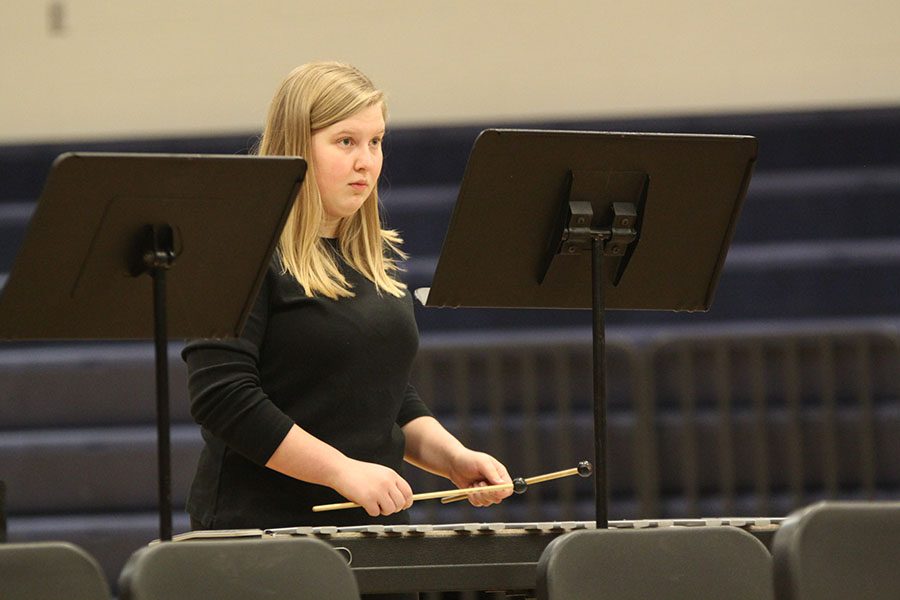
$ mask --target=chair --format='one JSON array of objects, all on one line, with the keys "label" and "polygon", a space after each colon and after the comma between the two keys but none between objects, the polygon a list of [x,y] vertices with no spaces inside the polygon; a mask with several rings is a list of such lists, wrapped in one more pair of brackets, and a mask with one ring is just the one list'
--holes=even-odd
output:
[{"label": "chair", "polygon": [[774,537],[773,548],[775,592],[778,600],[824,600],[852,598],[856,600],[897,600],[900,596],[900,502],[874,502],[870,503],[822,502],[793,513],[783,522]]},{"label": "chair", "polygon": [[764,545],[749,533],[733,527],[666,527],[655,529],[623,530],[583,530],[563,535],[552,541],[543,552],[538,565],[537,596],[539,600],[686,600],[772,600],[771,558]]},{"label": "chair", "polygon": [[120,600],[195,600],[208,598],[218,600],[297,600],[304,599],[356,600],[360,598],[355,578],[346,562],[331,546],[318,539],[236,539],[166,542],[146,547],[134,553],[124,567],[119,580]]},{"label": "chair", "polygon": [[36,542],[32,543],[14,543],[0,544],[0,597],[4,600],[110,600],[111,595],[105,576],[96,560],[79,547],[66,542]]}]

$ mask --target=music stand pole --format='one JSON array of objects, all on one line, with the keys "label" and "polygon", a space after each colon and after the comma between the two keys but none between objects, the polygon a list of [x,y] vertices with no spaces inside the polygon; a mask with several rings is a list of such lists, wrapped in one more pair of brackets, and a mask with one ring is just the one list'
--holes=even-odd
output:
[{"label": "music stand pole", "polygon": [[154,289],[155,368],[156,372],[157,415],[158,473],[159,485],[160,539],[165,542],[172,539],[171,476],[170,424],[169,407],[168,363],[165,298],[165,269],[158,269],[153,273]]},{"label": "music stand pole", "polygon": [[7,539],[6,512],[6,485],[4,481],[0,479],[0,543],[5,543]]},{"label": "music stand pole", "polygon": [[608,528],[607,454],[606,377],[605,320],[602,271],[604,240],[599,236],[593,236],[592,241],[592,308],[593,374],[594,452],[595,477],[596,528]]},{"label": "music stand pole", "polygon": [[147,227],[147,236],[143,253],[143,262],[153,281],[154,342],[155,352],[158,476],[158,498],[161,541],[170,541],[172,537],[170,413],[168,362],[168,344],[166,302],[166,272],[173,264],[175,256],[171,226],[165,225],[161,227]]}]

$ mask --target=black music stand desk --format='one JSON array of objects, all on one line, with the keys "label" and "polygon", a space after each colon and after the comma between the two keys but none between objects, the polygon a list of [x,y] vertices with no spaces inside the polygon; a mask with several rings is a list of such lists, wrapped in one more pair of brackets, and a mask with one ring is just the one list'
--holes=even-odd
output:
[{"label": "black music stand desk", "polygon": [[758,151],[755,138],[744,136],[518,130],[485,130],[473,146],[430,289],[417,290],[417,296],[426,306],[593,309],[595,447],[597,527],[607,526],[605,345],[604,310],[707,311],[710,307]]},{"label": "black music stand desk", "polygon": [[237,338],[251,309],[285,221],[307,170],[305,161],[298,157],[268,157],[91,153],[67,153],[56,159],[0,298],[0,340],[92,340],[155,339],[161,539],[171,539],[167,338]]}]

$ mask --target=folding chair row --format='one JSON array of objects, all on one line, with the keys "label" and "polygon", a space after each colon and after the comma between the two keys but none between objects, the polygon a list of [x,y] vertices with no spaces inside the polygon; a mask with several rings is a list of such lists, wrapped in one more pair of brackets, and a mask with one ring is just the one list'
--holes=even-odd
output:
[{"label": "folding chair row", "polygon": [[[900,502],[838,503],[825,502],[792,514],[776,532],[771,555],[758,539],[741,529],[729,527],[675,527],[635,530],[580,530],[560,536],[546,546],[538,564],[536,593],[539,600],[684,600],[700,598],[707,600],[898,600],[900,591]],[[135,552],[122,570],[119,581],[119,600],[191,600],[210,597],[218,600],[295,599],[359,600],[359,589],[350,567],[332,546],[316,538],[278,538],[187,541],[150,545]],[[97,561],[72,544],[56,543],[0,544],[0,598],[7,600],[110,600],[110,591]]]},{"label": "folding chair row", "polygon": [[538,600],[688,600],[698,598],[717,600],[891,600],[900,599],[900,502],[837,503],[823,502],[792,514],[775,533],[772,556],[754,536],[737,528],[669,528],[653,530],[583,530],[558,537],[546,547],[538,564]]},{"label": "folding chair row", "polygon": [[[257,599],[310,600],[325,598],[332,600],[360,600],[355,578],[345,560],[327,543],[314,539],[271,539],[262,542],[243,540],[190,541],[152,545],[135,552],[122,571],[119,582],[119,600],[193,600],[205,598],[220,600],[253,600]],[[97,561],[75,545],[61,542],[26,544],[0,544],[0,597],[4,600],[111,600],[110,590]]]}]

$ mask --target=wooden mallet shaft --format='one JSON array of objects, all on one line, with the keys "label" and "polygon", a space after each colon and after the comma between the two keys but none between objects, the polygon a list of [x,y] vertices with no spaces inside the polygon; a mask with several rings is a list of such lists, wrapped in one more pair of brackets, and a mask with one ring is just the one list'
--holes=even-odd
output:
[{"label": "wooden mallet shaft", "polygon": [[[507,484],[500,484],[488,486],[430,492],[415,494],[411,497],[413,501],[436,499],[452,495],[461,494],[469,494],[479,492],[513,489],[514,484],[511,483]],[[321,512],[354,508],[360,507],[359,504],[352,502],[343,502],[341,503],[318,505],[312,507],[313,512]]]},{"label": "wooden mallet shaft", "polygon": [[[515,493],[524,493],[529,485],[576,475],[583,477],[589,476],[592,472],[592,467],[588,461],[581,461],[577,467],[536,476],[523,479],[524,485]],[[458,494],[442,497],[441,502],[445,504],[465,499],[469,494],[474,493],[467,490],[458,490]],[[479,491],[490,491],[487,486],[480,488],[469,488]],[[510,484],[506,484],[506,489],[511,488]]]},{"label": "wooden mallet shaft", "polygon": [[[529,484],[542,482],[578,474],[583,477],[589,476],[593,469],[588,461],[582,461],[576,468],[540,475],[525,479],[516,478],[513,483],[491,485],[487,486],[429,492],[416,494],[411,497],[413,501],[436,499],[441,498],[443,503],[464,499],[470,494],[499,491],[511,489],[518,493],[523,493]],[[352,502],[343,502],[331,504],[317,505],[312,508],[313,512],[321,512],[356,508],[360,508],[359,504]]]}]

